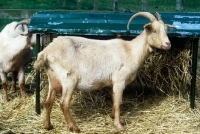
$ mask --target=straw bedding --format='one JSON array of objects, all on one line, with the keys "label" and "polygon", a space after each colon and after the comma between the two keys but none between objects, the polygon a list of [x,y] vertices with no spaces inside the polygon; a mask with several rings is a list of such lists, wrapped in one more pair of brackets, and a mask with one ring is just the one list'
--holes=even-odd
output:
[{"label": "straw bedding", "polygon": [[[189,47],[185,44],[184,48],[173,49],[167,52],[165,51],[158,51],[153,53],[145,62],[138,74],[136,81],[128,86],[124,92],[123,97],[123,103],[121,107],[121,121],[125,127],[125,131],[119,132],[114,128],[113,121],[110,116],[112,105],[111,97],[109,88],[88,93],[76,91],[74,92],[70,110],[74,120],[81,130],[81,133],[85,133],[89,134],[93,133],[97,134],[98,133],[125,133],[129,134],[136,133],[191,133],[195,134],[200,132],[200,99],[198,94],[199,90],[199,71],[198,69],[197,86],[196,105],[195,109],[190,109],[189,96],[189,87],[191,78],[190,73],[190,68],[191,55]],[[27,97],[23,99],[20,96],[19,90],[15,93],[9,94],[9,103],[2,103],[3,95],[2,89],[0,92],[0,133],[8,134],[17,133],[70,133],[64,118],[63,114],[60,109],[59,102],[60,96],[57,94],[51,114],[51,119],[54,129],[49,131],[44,129],[45,112],[44,103],[46,98],[48,86],[46,76],[43,72],[42,74],[41,87],[42,87],[41,94],[41,115],[37,115],[35,111],[35,85],[34,81],[35,75],[35,71],[33,70],[26,75]]]}]

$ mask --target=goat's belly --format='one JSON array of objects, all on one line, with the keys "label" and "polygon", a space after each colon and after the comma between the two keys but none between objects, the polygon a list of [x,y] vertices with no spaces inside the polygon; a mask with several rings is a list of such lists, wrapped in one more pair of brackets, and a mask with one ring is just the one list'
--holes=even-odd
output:
[{"label": "goat's belly", "polygon": [[9,62],[4,63],[2,65],[3,71],[7,73],[17,70],[19,67],[19,66]]},{"label": "goat's belly", "polygon": [[105,82],[100,82],[93,84],[79,83],[76,88],[78,90],[82,91],[86,91],[87,92],[88,91],[99,90],[110,85],[109,83]]}]

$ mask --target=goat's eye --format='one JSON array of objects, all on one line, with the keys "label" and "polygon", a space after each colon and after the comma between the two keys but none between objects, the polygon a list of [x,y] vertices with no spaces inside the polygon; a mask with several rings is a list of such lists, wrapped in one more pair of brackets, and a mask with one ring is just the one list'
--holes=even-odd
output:
[{"label": "goat's eye", "polygon": [[156,33],[158,32],[154,29],[153,31],[152,29],[152,33]]}]

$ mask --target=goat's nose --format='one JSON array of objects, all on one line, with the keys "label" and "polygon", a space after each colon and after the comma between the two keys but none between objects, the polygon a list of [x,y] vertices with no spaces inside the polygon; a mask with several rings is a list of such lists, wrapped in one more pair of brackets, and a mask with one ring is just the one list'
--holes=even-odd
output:
[{"label": "goat's nose", "polygon": [[167,45],[170,46],[171,46],[171,43],[170,42],[166,42]]}]

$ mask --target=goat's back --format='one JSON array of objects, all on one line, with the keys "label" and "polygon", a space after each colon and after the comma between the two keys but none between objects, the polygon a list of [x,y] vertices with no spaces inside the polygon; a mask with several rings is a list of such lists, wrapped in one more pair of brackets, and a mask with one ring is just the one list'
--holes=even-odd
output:
[{"label": "goat's back", "polygon": [[123,40],[119,39],[107,40],[99,40],[89,39],[81,37],[65,36],[60,36],[56,38],[43,50],[43,51],[38,54],[38,60],[43,59],[47,59],[52,62],[59,61],[63,63],[74,63],[71,65],[75,65],[77,68],[77,64],[85,66],[91,66],[92,64],[96,64],[93,66],[98,66],[98,68],[106,64],[109,66],[111,63],[114,67],[116,62],[117,63],[123,62],[127,60],[127,53],[130,53],[126,50],[129,49]]}]

